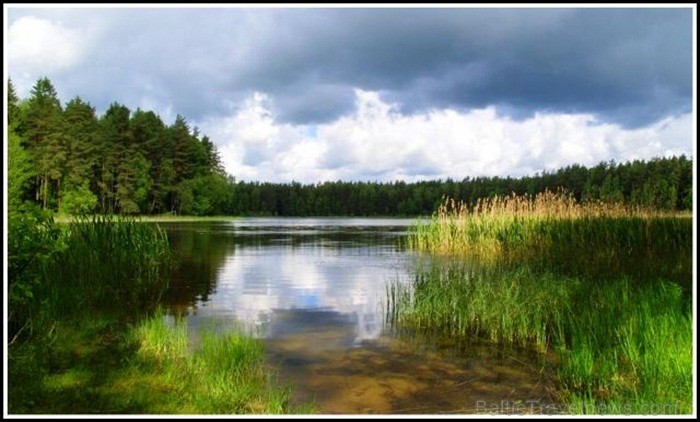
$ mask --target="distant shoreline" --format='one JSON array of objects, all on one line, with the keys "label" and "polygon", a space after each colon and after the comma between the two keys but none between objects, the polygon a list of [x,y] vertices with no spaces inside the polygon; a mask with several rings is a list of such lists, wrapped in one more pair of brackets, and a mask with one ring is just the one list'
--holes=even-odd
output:
[{"label": "distant shoreline", "polygon": [[[356,218],[379,219],[397,219],[395,218],[420,220],[429,219],[431,216],[393,216],[389,215],[375,216],[298,216],[295,215],[275,216],[244,215],[230,216],[214,216],[162,215],[138,215],[134,216],[124,215],[115,215],[115,217],[130,218],[145,222],[152,222],[156,223],[163,222],[219,222],[234,221],[246,218],[312,218],[317,219],[321,218],[338,219]],[[662,214],[666,217],[692,218],[692,212],[688,211],[675,211]],[[63,214],[58,214],[54,216],[55,223],[69,223],[75,221],[75,216]]]},{"label": "distant shoreline", "polygon": [[[232,221],[241,218],[240,216],[194,216],[154,215],[137,215],[133,216],[123,215],[114,215],[118,218],[133,218],[140,221],[149,222],[193,222],[216,221]],[[55,223],[67,223],[75,221],[76,216],[63,214],[59,214],[54,217]]]}]

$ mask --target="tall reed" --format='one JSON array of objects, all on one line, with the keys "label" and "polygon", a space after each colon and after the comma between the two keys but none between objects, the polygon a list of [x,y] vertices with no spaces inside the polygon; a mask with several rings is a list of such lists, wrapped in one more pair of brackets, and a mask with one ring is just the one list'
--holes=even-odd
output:
[{"label": "tall reed", "polygon": [[157,302],[167,287],[172,263],[172,253],[164,230],[156,226],[138,222],[132,219],[103,216],[81,217],[68,225],[64,232],[61,249],[44,266],[38,293],[42,301],[37,306],[37,312],[52,317],[68,314],[76,310],[95,309],[130,309],[134,312]]}]

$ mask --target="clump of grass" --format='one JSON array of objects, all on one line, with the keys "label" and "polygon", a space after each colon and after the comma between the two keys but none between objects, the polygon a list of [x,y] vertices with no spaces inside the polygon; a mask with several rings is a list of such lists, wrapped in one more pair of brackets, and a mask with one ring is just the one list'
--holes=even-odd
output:
[{"label": "clump of grass", "polygon": [[537,277],[527,268],[511,271],[492,270],[459,263],[448,264],[440,263],[418,272],[410,288],[396,284],[392,286],[389,297],[394,327],[408,326],[421,330],[436,330],[454,336],[483,338],[491,341],[529,345],[544,351],[557,337],[561,330],[562,315],[570,307],[572,290],[567,281],[551,275]]},{"label": "clump of grass", "polygon": [[149,360],[154,362],[161,366],[167,363],[176,362],[185,358],[188,352],[188,345],[187,330],[185,324],[168,324],[165,320],[164,312],[160,308],[156,310],[155,315],[140,322],[131,332],[132,338],[137,347],[137,355],[144,361]]},{"label": "clump of grass", "polygon": [[158,313],[140,324],[132,331],[137,348],[139,374],[144,372],[150,375],[147,379],[137,374],[131,385],[158,380],[159,389],[167,392],[161,399],[160,409],[168,413],[213,414],[275,414],[290,413],[294,411],[290,401],[290,390],[276,386],[266,362],[262,342],[239,330],[229,330],[222,333],[213,331],[203,332],[200,344],[188,349],[188,336],[186,328],[181,322],[169,323]]}]

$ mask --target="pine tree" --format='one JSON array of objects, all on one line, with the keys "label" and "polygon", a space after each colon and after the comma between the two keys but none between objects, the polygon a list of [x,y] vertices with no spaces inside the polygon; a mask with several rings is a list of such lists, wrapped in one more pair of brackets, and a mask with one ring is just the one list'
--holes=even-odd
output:
[{"label": "pine tree", "polygon": [[194,164],[192,160],[194,153],[193,139],[186,121],[181,115],[177,115],[175,122],[168,130],[170,141],[172,144],[172,153],[171,157],[174,170],[176,175],[175,179],[177,183],[190,178],[194,175]]},{"label": "pine tree", "polygon": [[28,147],[38,171],[38,179],[36,194],[37,199],[45,209],[54,201],[60,205],[61,181],[66,170],[67,158],[67,148],[66,127],[57,93],[48,78],[43,78],[38,80],[31,92],[24,119],[24,133],[20,134],[26,138]]},{"label": "pine tree", "polygon": [[151,111],[144,111],[138,108],[134,113],[129,123],[133,137],[134,143],[138,150],[148,162],[151,187],[148,191],[146,202],[140,205],[141,212],[153,213],[157,212],[161,212],[166,208],[165,201],[167,186],[163,186],[160,182],[161,164],[168,150],[167,140],[165,131],[166,127],[158,115]]},{"label": "pine tree", "polygon": [[220,154],[216,147],[207,136],[204,136],[201,141],[203,147],[205,152],[206,158],[205,164],[209,171],[220,174],[225,174],[225,170],[221,161]]},{"label": "pine tree", "polygon": [[[133,142],[129,126],[129,118],[130,112],[128,108],[115,102],[111,104],[100,122],[101,137],[98,186],[100,191],[100,199],[102,212],[111,213],[118,212],[118,205],[117,194],[120,172],[123,168],[122,164],[129,155],[129,148]],[[120,181],[128,180],[127,176],[122,176]]]},{"label": "pine tree", "polygon": [[67,124],[68,170],[66,177],[66,188],[71,188],[84,185],[89,185],[94,171],[97,166],[99,138],[99,128],[94,108],[77,96],[67,104],[64,114],[64,118]]}]

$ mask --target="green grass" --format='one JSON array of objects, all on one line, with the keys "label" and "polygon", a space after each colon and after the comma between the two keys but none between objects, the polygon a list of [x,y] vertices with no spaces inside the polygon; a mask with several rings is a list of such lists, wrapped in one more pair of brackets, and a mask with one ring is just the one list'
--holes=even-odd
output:
[{"label": "green grass", "polygon": [[138,325],[132,332],[134,340],[138,345],[136,371],[131,374],[134,378],[130,381],[135,388],[150,384],[155,376],[161,385],[155,391],[167,391],[160,405],[165,413],[210,414],[277,414],[290,413],[294,411],[290,403],[290,390],[276,386],[271,370],[266,366],[264,349],[261,341],[236,329],[206,331],[202,334],[200,342],[192,347],[188,347],[188,333],[183,323],[168,323],[161,315],[157,315]]},{"label": "green grass", "polygon": [[393,285],[390,290],[388,311],[392,325],[398,329],[440,333],[464,339],[483,339],[496,343],[530,347],[541,352],[554,351],[558,357],[557,371],[562,402],[570,404],[585,403],[579,409],[597,409],[620,410],[628,406],[638,410],[652,404],[665,404],[667,410],[676,413],[692,413],[692,311],[687,294],[675,283],[664,281],[642,285],[623,279],[594,283],[590,281],[531,270],[526,267],[515,270],[476,269],[462,264],[446,264],[442,261],[418,273],[412,286]]},{"label": "green grass", "polygon": [[529,345],[544,350],[551,342],[552,335],[560,329],[555,324],[561,323],[561,316],[571,301],[571,290],[567,284],[554,276],[535,277],[528,269],[513,271],[485,270],[457,263],[453,264],[440,263],[418,272],[411,287],[396,285],[391,288],[393,324],[398,327],[406,326],[421,330],[435,330],[455,336],[484,338],[494,342],[503,342]]},{"label": "green grass", "polygon": [[272,369],[267,366],[261,341],[235,328],[205,332],[199,342],[191,343],[185,324],[167,319],[161,310],[133,325],[107,317],[60,322],[48,340],[23,342],[12,346],[9,353],[10,385],[8,405],[11,414],[267,414],[309,413],[314,410],[308,406],[296,407],[291,404],[289,388],[278,386]]},{"label": "green grass", "polygon": [[592,289],[586,285],[576,297],[575,305],[563,322],[565,336],[559,350],[564,362],[559,371],[559,377],[565,389],[564,397],[573,402],[597,402],[609,407],[616,403],[621,410],[625,406],[631,406],[639,411],[652,404],[665,405],[668,412],[692,413],[692,375],[693,371],[692,312],[688,298],[676,284],[662,280],[637,287],[625,279],[601,284]]}]

